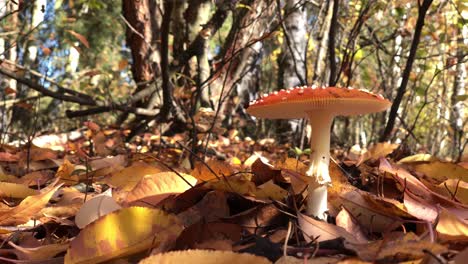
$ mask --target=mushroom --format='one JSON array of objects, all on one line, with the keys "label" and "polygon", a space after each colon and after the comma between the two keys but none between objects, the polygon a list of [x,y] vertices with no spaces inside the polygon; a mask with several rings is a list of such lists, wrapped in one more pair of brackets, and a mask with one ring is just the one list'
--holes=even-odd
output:
[{"label": "mushroom", "polygon": [[312,127],[310,163],[310,167],[306,173],[310,178],[308,189],[307,214],[322,219],[326,219],[327,203],[327,188],[331,183],[331,179],[329,174],[330,146],[330,134],[331,124],[334,117],[339,115],[346,116],[357,115],[382,111],[386,110],[392,103],[380,95],[374,94],[366,90],[347,88],[330,87],[302,86],[273,92],[251,102],[246,110],[249,114],[260,118],[277,119],[287,119],[308,118],[309,122]]}]

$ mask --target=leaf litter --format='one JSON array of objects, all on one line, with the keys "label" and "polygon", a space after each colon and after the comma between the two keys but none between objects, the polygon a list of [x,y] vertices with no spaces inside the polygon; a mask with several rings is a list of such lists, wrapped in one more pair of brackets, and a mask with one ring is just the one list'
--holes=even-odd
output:
[{"label": "leaf litter", "polygon": [[[7,263],[99,263],[118,260],[133,263],[182,263],[186,261],[209,263],[342,263],[460,261],[468,245],[468,171],[466,167],[421,154],[404,158],[397,162],[388,156],[399,148],[394,144],[377,144],[365,151],[341,152],[336,162],[329,165],[333,183],[329,188],[328,220],[320,221],[304,214],[307,191],[307,158],[300,153],[295,157],[288,157],[288,151],[271,140],[241,140],[236,136],[220,137],[209,142],[215,153],[224,153],[224,160],[200,156],[190,161],[192,153],[180,145],[185,134],[168,137],[148,135],[125,145],[120,131],[102,128],[88,121],[86,131],[70,137],[65,135],[43,136],[33,141],[39,146],[0,146],[0,261]],[[228,135],[237,135],[236,131],[229,131]]]}]

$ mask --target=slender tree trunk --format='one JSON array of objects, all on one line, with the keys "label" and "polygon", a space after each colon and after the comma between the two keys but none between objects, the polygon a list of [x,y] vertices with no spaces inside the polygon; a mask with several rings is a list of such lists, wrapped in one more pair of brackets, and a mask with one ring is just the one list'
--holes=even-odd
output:
[{"label": "slender tree trunk", "polygon": [[326,62],[328,51],[329,38],[329,34],[333,13],[333,7],[335,2],[332,0],[328,0],[325,14],[321,27],[319,35],[319,39],[320,43],[317,50],[317,57],[314,65],[314,69],[313,82],[322,85],[327,79]]},{"label": "slender tree trunk", "polygon": [[454,80],[450,101],[451,105],[449,120],[453,135],[452,140],[452,158],[457,161],[460,160],[467,142],[467,132],[463,129],[468,125],[465,112],[466,112],[464,101],[460,98],[466,95],[466,80],[468,76],[465,62],[463,62],[465,55],[463,51],[465,47],[464,45],[465,41],[468,37],[466,33],[468,31],[468,27],[466,24],[457,26],[457,42],[456,63],[457,61],[456,70],[456,74]]},{"label": "slender tree trunk", "polygon": [[385,129],[380,139],[381,142],[389,140],[392,134],[399,108],[406,90],[413,64],[416,57],[416,54],[420,40],[422,29],[424,25],[425,21],[425,17],[430,6],[433,0],[424,0],[420,5],[418,1],[418,16],[412,41],[408,58],[406,64],[405,68],[402,75],[402,80],[397,92],[397,94],[393,101],[393,102]]},{"label": "slender tree trunk", "polygon": [[[303,0],[286,0],[283,29],[284,32],[283,51],[279,59],[279,70],[280,68],[278,84],[279,87],[293,87],[299,85],[307,85],[306,74],[306,63],[305,59],[307,39],[306,38],[307,34],[306,27],[306,10],[303,4]],[[278,12],[282,12],[279,9]]]},{"label": "slender tree trunk", "polygon": [[128,0],[122,0],[122,10],[124,18],[126,19],[130,26],[127,26],[126,35],[127,44],[130,47],[132,56],[132,64],[131,68],[134,79],[137,85],[137,92],[147,87],[147,82],[151,81],[154,77],[153,64],[151,60],[152,50],[151,44],[153,41],[153,35],[150,11],[150,0],[142,0],[138,1]]},{"label": "slender tree trunk", "polygon": [[[47,6],[47,0],[35,0],[33,6],[31,22],[30,26],[30,30],[34,30],[34,28],[36,32],[38,31],[37,27],[44,21],[45,14],[45,10]],[[36,62],[38,50],[38,43],[32,42],[28,44],[28,56],[29,64],[33,64]]]}]

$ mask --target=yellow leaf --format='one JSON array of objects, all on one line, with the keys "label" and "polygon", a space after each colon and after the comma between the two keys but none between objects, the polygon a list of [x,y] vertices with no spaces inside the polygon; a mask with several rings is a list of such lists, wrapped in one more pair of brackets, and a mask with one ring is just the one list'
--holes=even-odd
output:
[{"label": "yellow leaf", "polygon": [[228,163],[213,159],[206,162],[206,164],[200,163],[196,163],[194,168],[190,174],[194,177],[200,180],[204,181],[208,181],[214,179],[218,179],[232,175],[234,173],[233,169]]},{"label": "yellow leaf", "polygon": [[468,241],[468,223],[464,220],[459,218],[455,215],[451,213],[447,210],[443,208],[439,208],[441,209],[439,216],[439,221],[436,227],[436,231],[439,233],[439,238],[445,241]]},{"label": "yellow leaf", "polygon": [[77,184],[79,182],[79,178],[78,175],[72,175],[73,171],[75,170],[75,166],[70,162],[66,159],[64,159],[63,163],[58,169],[56,175],[57,178],[59,178],[61,183],[63,183],[68,186]]},{"label": "yellow leaf", "polygon": [[192,263],[215,264],[244,264],[248,263],[263,264],[270,264],[271,262],[266,258],[244,253],[237,253],[229,251],[198,250],[187,250],[185,251],[176,251],[160,254],[154,255],[140,261],[139,264],[167,263]]},{"label": "yellow leaf", "polygon": [[381,157],[384,157],[388,155],[394,151],[399,145],[398,144],[394,144],[383,142],[385,143],[378,143],[373,146],[366,152],[362,155],[357,165],[358,166],[362,163],[368,160],[373,160],[377,159]]},{"label": "yellow leaf", "polygon": [[43,209],[57,189],[62,185],[60,184],[56,186],[57,181],[56,181],[50,185],[42,190],[40,194],[28,197],[23,200],[18,206],[11,208],[4,208],[0,209],[0,225],[14,225],[23,224],[27,222],[40,211]]},{"label": "yellow leaf", "polygon": [[437,160],[429,163],[421,163],[409,164],[415,170],[426,175],[427,176],[436,180],[439,182],[442,182],[449,179],[454,179],[463,181],[468,183],[468,169],[465,168],[456,164],[451,163],[447,162],[442,162]]},{"label": "yellow leaf", "polygon": [[158,195],[159,200],[161,200],[168,196],[168,195],[181,193],[189,189],[197,184],[197,179],[188,174],[180,173],[180,176],[173,172],[161,172],[156,174],[144,176],[141,180],[128,194],[126,198],[125,202],[128,203],[141,199],[145,197],[154,196]]},{"label": "yellow leaf", "polygon": [[404,163],[421,162],[433,161],[435,159],[429,154],[424,154],[420,153],[415,155],[409,156],[399,160],[398,163],[399,164]]},{"label": "yellow leaf", "polygon": [[288,192],[279,186],[275,184],[274,184],[272,180],[271,180],[257,187],[257,189],[254,194],[256,198],[265,199],[280,200],[284,198],[288,195]]},{"label": "yellow leaf", "polygon": [[89,263],[98,263],[114,259],[120,257],[128,256],[151,248],[158,248],[172,245],[183,229],[181,222],[175,215],[168,214],[158,209],[154,209],[143,207],[129,207],[117,211],[107,215],[97,220],[83,229],[74,240],[71,241],[70,246],[65,257],[65,264],[78,263],[82,264]]},{"label": "yellow leaf", "polygon": [[39,191],[30,188],[26,186],[21,184],[2,182],[0,182],[0,197],[11,198],[17,198],[21,199],[25,198],[29,196],[35,195],[39,193]]},{"label": "yellow leaf", "polygon": [[435,187],[435,189],[439,194],[443,194],[447,197],[452,198],[452,196],[462,203],[467,204],[468,204],[468,183],[466,182],[454,179],[450,179],[448,180],[447,180]]},{"label": "yellow leaf", "polygon": [[104,179],[103,182],[112,186],[123,190],[128,191],[132,190],[136,185],[144,176],[149,175],[153,175],[163,171],[163,169],[159,167],[152,166],[144,162],[134,162],[132,165],[118,172],[114,173],[109,177]]}]

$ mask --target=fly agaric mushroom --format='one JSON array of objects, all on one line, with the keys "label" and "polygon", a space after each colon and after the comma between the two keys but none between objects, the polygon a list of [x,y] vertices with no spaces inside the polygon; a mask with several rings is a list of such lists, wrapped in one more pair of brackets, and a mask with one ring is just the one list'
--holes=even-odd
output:
[{"label": "fly agaric mushroom", "polygon": [[387,109],[392,103],[380,95],[374,94],[368,91],[364,90],[349,88],[339,88],[335,87],[319,88],[315,86],[302,86],[274,92],[270,94],[266,94],[262,97],[250,103],[247,112],[252,115],[260,118],[277,119],[287,119],[308,118],[312,128],[310,160],[311,164],[306,174],[311,177],[308,188],[307,214],[311,215],[320,219],[326,219],[327,203],[327,186],[331,184],[331,179],[329,175],[330,145],[330,131],[333,118],[338,115],[345,116],[357,115],[382,111]]}]

